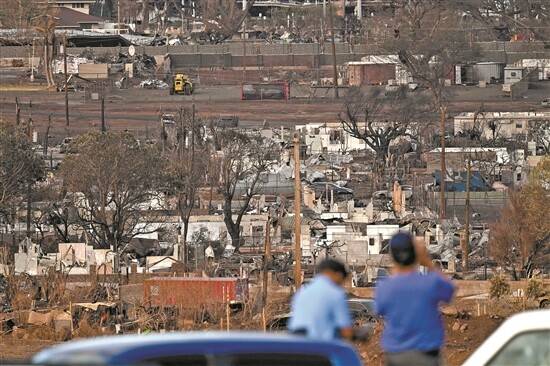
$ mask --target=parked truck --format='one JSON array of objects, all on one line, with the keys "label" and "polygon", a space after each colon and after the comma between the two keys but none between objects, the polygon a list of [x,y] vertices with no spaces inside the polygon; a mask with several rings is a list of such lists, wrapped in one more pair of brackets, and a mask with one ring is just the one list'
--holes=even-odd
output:
[{"label": "parked truck", "polygon": [[194,91],[194,86],[190,79],[188,75],[182,74],[176,74],[172,79],[170,86],[170,95],[179,94],[191,95]]},{"label": "parked truck", "polygon": [[211,305],[228,303],[234,308],[239,308],[248,296],[248,280],[243,278],[220,278],[198,277],[154,277],[144,281],[143,287],[145,303],[152,307],[200,308],[207,305]]}]

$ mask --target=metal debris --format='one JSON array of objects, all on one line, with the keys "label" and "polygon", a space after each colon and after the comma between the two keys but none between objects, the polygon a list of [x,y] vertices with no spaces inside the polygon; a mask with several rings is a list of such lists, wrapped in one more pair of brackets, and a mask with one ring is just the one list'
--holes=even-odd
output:
[{"label": "metal debris", "polygon": [[140,88],[149,89],[166,89],[168,88],[168,84],[161,80],[154,78],[156,79],[147,79],[141,82],[139,85]]}]

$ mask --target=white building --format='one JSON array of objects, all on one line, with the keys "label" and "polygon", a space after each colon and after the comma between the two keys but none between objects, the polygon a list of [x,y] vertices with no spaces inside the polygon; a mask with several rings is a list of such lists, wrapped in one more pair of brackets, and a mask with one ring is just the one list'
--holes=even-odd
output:
[{"label": "white building", "polygon": [[315,244],[317,248],[321,248],[320,258],[324,258],[323,248],[329,247],[330,255],[335,257],[350,264],[364,264],[374,255],[379,255],[385,249],[393,235],[400,231],[399,225],[353,224],[355,225],[331,225],[326,227],[326,239],[322,239]]},{"label": "white building", "polygon": [[[222,215],[205,215],[201,216],[191,216],[190,218],[186,242],[191,243],[193,239],[199,235],[204,235],[205,239],[211,241],[218,241],[229,244],[231,243],[231,238],[228,232]],[[254,246],[259,245],[265,245],[265,228],[268,217],[267,215],[246,215],[242,217],[241,228],[241,236],[244,240],[246,244]],[[183,226],[182,233],[183,235]]]},{"label": "white building", "polygon": [[[359,151],[367,149],[373,150],[362,140],[354,137],[343,128],[341,122],[328,122],[326,123],[311,123],[304,125],[296,125],[295,129],[300,133],[307,148],[307,154],[312,155],[328,153],[343,154],[353,151]],[[415,135],[418,128],[418,123],[411,123],[406,131],[412,135]],[[384,129],[389,122],[373,122],[373,129]],[[366,127],[364,122],[357,123],[360,131]],[[390,145],[399,141],[401,138],[396,138]]]},{"label": "white building", "polygon": [[295,130],[301,132],[306,146],[307,146],[307,153],[311,155],[315,154],[332,153],[343,153],[356,150],[364,150],[367,146],[363,141],[353,137],[343,129],[340,123],[336,122],[330,123],[311,123],[304,125],[296,125]]},{"label": "white building", "polygon": [[493,130],[496,137],[502,137],[509,138],[520,135],[528,135],[530,124],[550,120],[550,112],[488,112],[477,114],[470,112],[464,112],[454,117],[454,134],[456,135],[474,128],[479,129],[484,137],[488,139],[493,139]]},{"label": "white building", "polygon": [[77,11],[87,14],[91,13],[90,12],[90,5],[95,3],[95,0],[54,0],[54,5],[58,7],[63,7],[70,8]]},{"label": "white building", "polygon": [[539,72],[539,80],[550,80],[550,59],[522,59],[514,64],[515,66],[527,68],[531,69],[538,68]]},{"label": "white building", "polygon": [[517,67],[512,66],[508,67],[504,67],[504,83],[507,84],[513,84],[518,82],[522,80],[528,73],[528,69],[525,67]]}]

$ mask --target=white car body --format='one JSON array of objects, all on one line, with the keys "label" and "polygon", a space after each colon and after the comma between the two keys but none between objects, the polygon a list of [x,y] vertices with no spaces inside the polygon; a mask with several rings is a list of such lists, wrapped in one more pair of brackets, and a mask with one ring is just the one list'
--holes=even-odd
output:
[{"label": "white car body", "polygon": [[[494,332],[487,339],[466,361],[462,366],[517,365],[527,366],[550,365],[550,310],[535,310],[516,314],[508,319]],[[522,336],[524,340],[530,337],[537,342],[527,341],[523,342],[519,341]]]}]

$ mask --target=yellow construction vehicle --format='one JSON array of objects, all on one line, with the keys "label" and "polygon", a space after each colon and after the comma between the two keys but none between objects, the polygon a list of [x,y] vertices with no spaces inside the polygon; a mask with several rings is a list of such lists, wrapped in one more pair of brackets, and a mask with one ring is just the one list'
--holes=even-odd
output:
[{"label": "yellow construction vehicle", "polygon": [[194,91],[194,87],[188,75],[182,74],[176,74],[173,78],[170,87],[170,95],[179,94],[191,95]]}]

